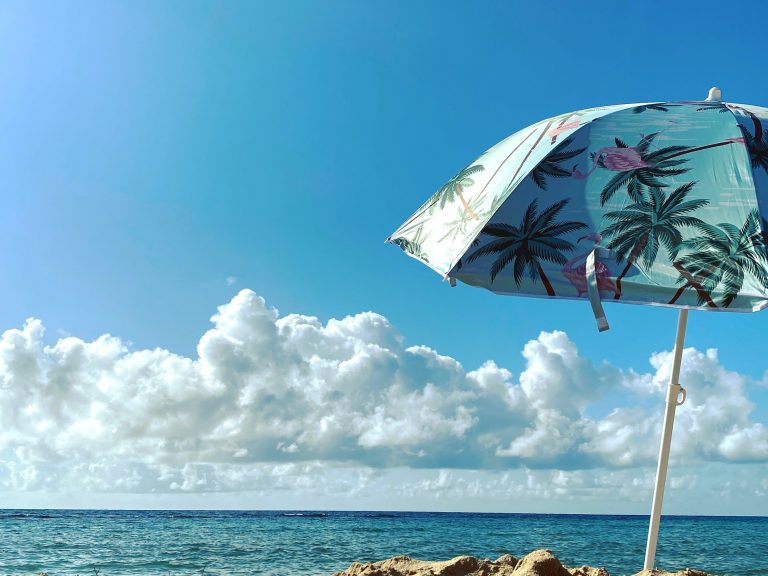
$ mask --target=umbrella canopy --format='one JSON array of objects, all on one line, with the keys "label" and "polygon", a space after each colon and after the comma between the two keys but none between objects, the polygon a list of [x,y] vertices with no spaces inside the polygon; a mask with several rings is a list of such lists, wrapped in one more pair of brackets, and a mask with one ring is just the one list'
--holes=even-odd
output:
[{"label": "umbrella canopy", "polygon": [[768,209],[768,124],[768,108],[711,100],[695,102],[662,102],[599,107],[561,115],[537,123],[506,138],[457,173],[387,239],[446,277],[504,294],[576,299],[589,297],[588,256],[594,252],[593,293],[602,300],[717,310],[756,311],[768,306],[768,276],[764,267]]},{"label": "umbrella canopy", "polygon": [[719,89],[713,87],[706,101],[660,102],[600,107],[574,112],[541,121],[506,138],[456,174],[387,239],[452,282],[458,280],[502,294],[590,300],[600,331],[608,329],[601,300],[678,307],[680,311],[668,389],[644,568],[653,568],[676,407],[685,401],[686,390],[678,383],[688,310],[758,311],[768,306],[768,108],[721,102]]}]

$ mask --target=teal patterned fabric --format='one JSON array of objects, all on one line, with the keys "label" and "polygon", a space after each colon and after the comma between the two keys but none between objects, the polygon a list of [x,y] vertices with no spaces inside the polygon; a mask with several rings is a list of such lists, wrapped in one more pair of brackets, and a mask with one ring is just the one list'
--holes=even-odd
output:
[{"label": "teal patterned fabric", "polygon": [[500,293],[571,299],[587,297],[586,258],[597,246],[596,282],[602,300],[692,308],[756,311],[768,304],[768,109],[716,101],[631,104],[588,109],[545,120],[509,136],[459,172],[445,184],[388,239],[447,278]]}]

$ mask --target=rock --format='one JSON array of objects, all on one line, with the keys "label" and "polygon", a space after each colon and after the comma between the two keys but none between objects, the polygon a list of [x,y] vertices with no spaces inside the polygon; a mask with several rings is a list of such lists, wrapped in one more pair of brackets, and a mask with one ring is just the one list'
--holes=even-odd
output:
[{"label": "rock", "polygon": [[[368,563],[355,562],[345,571],[336,573],[332,576],[610,576],[606,569],[586,566],[571,568],[565,568],[550,550],[537,550],[518,560],[513,555],[505,554],[495,561],[478,559],[470,556],[459,556],[447,561],[435,562],[416,560],[407,556],[398,556],[380,562]],[[661,570],[643,570],[634,576],[709,576],[701,571],[687,568],[680,571],[672,573]]]},{"label": "rock", "polygon": [[510,565],[514,568],[517,564],[519,560],[510,554],[504,554],[496,560],[496,563],[500,565]]},{"label": "rock", "polygon": [[[469,556],[461,556],[452,559],[444,563],[434,563],[431,568],[434,573],[438,576],[462,576],[469,574],[476,573],[481,562],[476,558]],[[484,563],[489,561],[483,561]]]},{"label": "rock", "polygon": [[335,573],[334,576],[398,576],[413,575],[428,572],[419,572],[419,570],[423,570],[431,563],[412,559],[407,556],[398,556],[380,562],[372,563],[363,563],[355,562],[344,572]]},{"label": "rock", "polygon": [[512,555],[504,555],[495,562],[488,560],[482,560],[469,556],[459,556],[447,561],[439,562],[432,562],[416,560],[406,556],[401,556],[374,563],[354,563],[345,571],[334,574],[334,576],[490,576],[497,576],[511,575],[517,560]]},{"label": "rock", "polygon": [[507,553],[495,561],[478,559],[470,556],[460,556],[444,562],[432,562],[413,559],[407,556],[400,556],[373,563],[353,563],[347,570],[334,574],[334,576],[610,576],[604,568],[581,567],[570,570],[566,569],[549,550],[539,550],[531,553],[519,560]]},{"label": "rock", "polygon": [[537,550],[523,557],[513,571],[514,576],[571,576],[571,574],[549,550]]},{"label": "rock", "polygon": [[608,572],[605,568],[598,568],[586,566],[581,567],[568,569],[572,576],[610,576]]}]

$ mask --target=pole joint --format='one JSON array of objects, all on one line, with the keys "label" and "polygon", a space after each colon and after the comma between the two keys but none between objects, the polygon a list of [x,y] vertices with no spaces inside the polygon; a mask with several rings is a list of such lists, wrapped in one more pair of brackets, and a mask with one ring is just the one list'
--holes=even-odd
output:
[{"label": "pole joint", "polygon": [[666,403],[671,404],[678,406],[682,405],[685,402],[687,395],[686,389],[679,384],[669,384],[667,392]]}]

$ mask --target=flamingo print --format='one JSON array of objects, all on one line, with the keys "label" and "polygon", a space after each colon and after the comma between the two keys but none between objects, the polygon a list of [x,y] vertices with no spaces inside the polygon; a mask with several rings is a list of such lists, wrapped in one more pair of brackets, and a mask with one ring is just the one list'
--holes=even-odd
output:
[{"label": "flamingo print", "polygon": [[[642,139],[638,145],[634,147],[619,146],[602,148],[595,153],[592,167],[586,174],[581,172],[575,165],[572,170],[572,177],[576,179],[584,179],[591,175],[601,163],[607,170],[622,172],[656,166],[657,163],[650,163],[642,157],[643,144],[650,138],[641,135]],[[730,144],[746,142],[743,137],[727,139],[721,142],[693,148],[688,148],[659,159],[658,163],[687,154],[698,151]]]},{"label": "flamingo print", "polygon": [[551,143],[553,146],[556,142],[559,135],[572,129],[578,128],[581,124],[577,121],[567,123],[563,123],[557,127],[552,129],[547,132],[547,134],[551,139]]},{"label": "flamingo print", "polygon": [[576,179],[585,179],[595,171],[600,164],[601,160],[604,167],[609,170],[622,172],[652,166],[643,157],[642,152],[643,146],[649,139],[641,134],[641,141],[637,146],[633,147],[619,146],[602,148],[595,153],[592,168],[585,174],[579,171],[576,165],[572,171],[572,177]]},{"label": "flamingo print", "polygon": [[643,135],[637,145],[630,147],[619,138],[615,138],[615,146],[603,147],[593,154],[593,166],[585,175],[575,165],[570,176],[576,179],[588,178],[599,166],[616,173],[603,187],[600,196],[600,203],[603,207],[619,189],[625,188],[630,199],[636,203],[645,199],[648,189],[662,189],[668,186],[667,178],[686,174],[691,169],[684,166],[689,160],[682,157],[695,152],[717,147],[743,143],[744,138],[730,138],[723,141],[696,147],[673,145],[651,150],[650,146],[661,132]]},{"label": "flamingo print", "polygon": [[[587,293],[586,259],[592,251],[592,248],[586,252],[575,256],[566,262],[562,269],[562,273],[576,289],[579,297]],[[610,279],[611,275],[609,268],[603,263],[598,260],[595,264],[595,271],[597,279],[598,291],[611,291],[615,297],[621,293]],[[592,233],[579,238],[577,243],[583,240],[590,240],[594,242],[594,246],[598,246],[602,241],[602,236],[597,233]],[[581,264],[576,265],[581,260]]]}]

